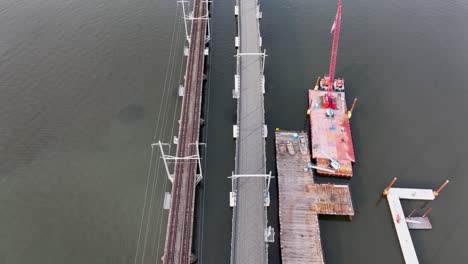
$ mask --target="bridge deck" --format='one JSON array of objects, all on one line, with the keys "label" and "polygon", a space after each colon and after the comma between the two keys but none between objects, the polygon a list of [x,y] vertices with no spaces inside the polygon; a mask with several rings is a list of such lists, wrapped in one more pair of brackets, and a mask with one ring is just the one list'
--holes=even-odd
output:
[{"label": "bridge deck", "polygon": [[[191,254],[194,207],[195,177],[197,170],[196,162],[189,160],[178,160],[175,165],[174,179],[172,187],[172,199],[167,228],[165,248],[163,263],[168,264],[190,264]],[[199,138],[200,120],[204,63],[204,53],[207,24],[207,19],[196,19],[192,21],[191,32],[191,39],[187,64],[182,107],[178,137],[179,141],[177,147],[177,157],[185,157],[191,155],[196,155],[196,147],[194,144]],[[193,14],[194,18],[199,18],[207,15],[207,1],[195,0]]]},{"label": "bridge deck", "polygon": [[[236,168],[236,174],[265,174],[265,141],[263,136],[264,114],[263,94],[261,86],[261,65],[262,57],[258,55],[246,55],[239,58],[238,73],[240,77],[240,88],[238,102],[238,117],[239,135],[237,139]],[[248,264],[265,264],[267,259],[265,239],[266,219],[266,214],[264,202],[265,179],[261,178],[239,178],[236,185],[237,192],[236,205],[233,209],[233,235],[232,242],[231,263]],[[257,14],[257,0],[239,0],[239,32],[240,42],[239,53],[260,53],[259,39],[260,35]]]},{"label": "bridge deck", "polygon": [[[309,150],[305,153],[301,153],[298,139],[292,139],[295,132],[281,131],[275,132],[276,150],[276,159],[278,175],[280,229],[280,239],[282,263],[287,264],[309,264],[324,263],[320,234],[318,214],[337,215],[342,215],[353,216],[354,212],[348,185],[314,184],[313,174],[309,171],[305,170],[311,163]],[[291,142],[295,150],[295,154],[291,155],[287,149],[286,143]],[[296,133],[305,138],[308,146],[307,133]]]}]

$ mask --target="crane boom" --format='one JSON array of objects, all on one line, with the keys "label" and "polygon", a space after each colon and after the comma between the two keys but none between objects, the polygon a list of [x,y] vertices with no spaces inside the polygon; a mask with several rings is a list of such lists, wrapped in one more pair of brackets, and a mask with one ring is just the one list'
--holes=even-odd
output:
[{"label": "crane boom", "polygon": [[328,91],[328,97],[331,98],[331,93],[333,89],[335,71],[338,48],[340,32],[341,24],[341,15],[342,5],[341,0],[338,0],[338,4],[336,16],[332,27],[333,34],[333,38],[331,54],[330,60],[329,73],[329,83],[327,91]]}]

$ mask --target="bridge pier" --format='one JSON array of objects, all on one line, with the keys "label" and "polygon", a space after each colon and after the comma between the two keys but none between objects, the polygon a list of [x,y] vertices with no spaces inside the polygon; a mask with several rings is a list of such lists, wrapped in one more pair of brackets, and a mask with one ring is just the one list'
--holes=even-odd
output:
[{"label": "bridge pier", "polygon": [[197,263],[198,259],[196,255],[192,253],[190,257],[190,262],[191,264],[196,263]]}]

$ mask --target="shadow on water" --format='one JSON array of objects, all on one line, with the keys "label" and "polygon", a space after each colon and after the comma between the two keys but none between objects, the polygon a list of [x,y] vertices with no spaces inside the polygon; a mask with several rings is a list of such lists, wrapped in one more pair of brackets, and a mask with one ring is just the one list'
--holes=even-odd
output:
[{"label": "shadow on water", "polygon": [[131,104],[121,109],[118,114],[118,119],[123,123],[130,123],[138,121],[144,118],[146,112],[145,108],[141,105],[135,104]]},{"label": "shadow on water", "polygon": [[352,219],[351,217],[351,220],[349,216],[344,216],[338,215],[340,216],[332,215],[319,215],[319,220],[330,221],[346,222],[350,222]]}]

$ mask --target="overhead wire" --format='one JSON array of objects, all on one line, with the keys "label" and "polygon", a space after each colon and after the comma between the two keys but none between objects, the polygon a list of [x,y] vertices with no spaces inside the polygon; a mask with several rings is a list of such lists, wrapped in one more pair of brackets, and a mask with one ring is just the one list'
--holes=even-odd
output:
[{"label": "overhead wire", "polygon": [[[175,54],[174,53],[174,40],[176,29],[177,23],[180,19],[175,18],[173,23],[171,40],[167,66],[163,85],[163,89],[160,104],[159,110],[157,116],[155,128],[153,138],[153,143],[158,135],[158,130],[161,134],[161,122],[159,122],[164,109],[164,115],[166,115],[166,111],[168,107],[167,102],[169,100],[163,100],[167,97],[168,91],[168,85],[167,85],[171,61],[174,61]],[[155,151],[153,147],[151,151],[146,182],[145,191],[143,202],[143,206],[141,216],[140,225],[138,233],[137,246],[135,252],[134,264],[137,264],[138,262],[141,244],[141,239],[146,212],[148,209],[151,213],[151,200],[147,210],[149,186],[150,186],[150,179],[153,179],[152,189],[151,192],[155,191],[154,190],[154,185],[155,181],[152,173],[154,167],[157,172],[159,168],[159,159],[156,166],[154,166],[154,156]],[[145,249],[141,254],[141,262],[139,263],[144,263],[144,259]],[[174,17],[177,17],[179,10],[178,6],[176,8]],[[148,228],[148,223],[147,225],[145,235],[147,238]],[[146,247],[146,237],[145,239],[144,248]],[[149,219],[146,221],[149,222]]]},{"label": "overhead wire", "polygon": [[[143,264],[145,256],[148,238],[151,228],[150,224],[152,224],[153,211],[156,210],[157,212],[158,205],[161,204],[158,209],[162,211],[162,209],[164,194],[165,189],[162,189],[160,198],[156,197],[156,205],[153,209],[153,203],[157,187],[161,177],[158,177],[158,173],[160,173],[161,159],[158,159],[155,172],[155,179],[153,182],[152,191],[148,208],[149,212],[148,213],[147,227],[145,236],[142,259]],[[171,48],[170,52],[172,53],[172,61],[169,61],[167,68],[169,73],[169,78],[166,78],[164,85],[166,90],[173,85],[173,79],[174,73],[176,69],[176,58],[180,53],[173,52],[178,48],[180,44],[180,35],[181,30],[180,23],[180,19],[178,19],[178,13],[180,10],[177,5],[176,11],[175,26],[176,33],[172,35],[175,37],[175,46],[174,44],[174,37],[171,42]],[[167,111],[169,108],[169,98],[170,94],[168,91],[163,99],[166,103],[166,107],[164,107],[164,111],[162,121],[163,126],[161,126],[160,133],[162,138],[166,138],[166,131],[163,129],[167,127],[167,125],[169,114],[175,114],[176,108],[173,111]],[[154,251],[154,241],[158,236],[157,232],[152,240],[153,240],[150,259],[153,261]],[[167,182],[167,179],[163,176],[164,182]],[[154,137],[153,142],[157,139]],[[177,108],[177,99],[176,101],[176,106]],[[162,220],[162,217],[159,218]]]}]

